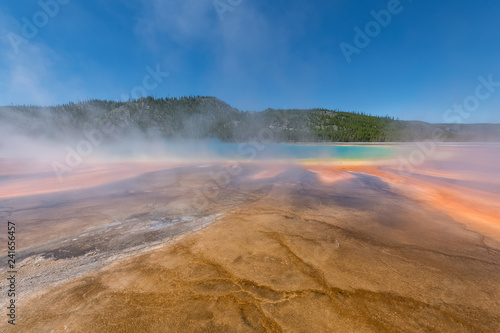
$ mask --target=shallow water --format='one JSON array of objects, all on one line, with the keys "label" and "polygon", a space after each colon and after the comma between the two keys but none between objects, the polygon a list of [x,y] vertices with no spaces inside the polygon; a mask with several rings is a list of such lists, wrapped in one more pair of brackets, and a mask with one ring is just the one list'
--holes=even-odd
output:
[{"label": "shallow water", "polygon": [[396,146],[378,146],[356,145],[310,144],[263,144],[258,142],[242,143],[231,143],[209,142],[207,143],[185,143],[181,145],[173,144],[167,144],[165,150],[167,155],[172,157],[193,159],[228,160],[267,160],[271,161],[282,160],[316,160],[339,161],[355,161],[378,160],[392,158],[403,148]]}]

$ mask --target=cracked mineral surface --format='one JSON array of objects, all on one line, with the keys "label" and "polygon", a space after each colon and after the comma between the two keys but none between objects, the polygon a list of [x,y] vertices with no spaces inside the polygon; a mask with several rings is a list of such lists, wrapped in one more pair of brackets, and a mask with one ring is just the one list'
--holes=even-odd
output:
[{"label": "cracked mineral surface", "polygon": [[[447,147],[453,158],[429,160],[412,174],[402,174],[392,162],[382,163],[330,164],[317,161],[286,163],[240,163],[240,172],[230,175],[225,161],[203,165],[149,166],[140,172],[140,162],[127,177],[76,188],[7,197],[0,200],[2,218],[16,221],[20,249],[17,253],[19,277],[18,315],[17,332],[28,332],[500,332],[500,199],[498,166],[485,164],[492,151],[474,151],[478,158],[471,158],[467,148]],[[4,273],[6,259],[2,257],[1,268]],[[10,329],[3,321],[0,329]],[[80,175],[78,181],[85,181],[85,175]]]}]

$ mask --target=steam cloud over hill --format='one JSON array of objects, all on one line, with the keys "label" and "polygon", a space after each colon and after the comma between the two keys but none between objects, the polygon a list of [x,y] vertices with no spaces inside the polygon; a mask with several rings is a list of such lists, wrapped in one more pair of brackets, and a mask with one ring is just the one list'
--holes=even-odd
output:
[{"label": "steam cloud over hill", "polygon": [[92,137],[97,141],[96,131],[106,134],[109,142],[118,142],[135,137],[148,139],[191,140],[215,139],[224,142],[242,142],[254,140],[259,131],[265,130],[272,131],[272,140],[278,142],[402,142],[425,140],[437,138],[441,141],[498,141],[500,137],[500,125],[492,124],[435,124],[413,121],[402,121],[389,117],[377,117],[357,113],[315,109],[302,110],[294,109],[281,110],[269,109],[261,112],[241,111],[213,97],[154,98],[149,97],[125,102],[94,100],[49,107],[27,106],[0,107],[0,124],[4,145],[8,138],[11,142],[16,137],[23,136],[40,140],[64,142],[81,139],[82,135]]}]

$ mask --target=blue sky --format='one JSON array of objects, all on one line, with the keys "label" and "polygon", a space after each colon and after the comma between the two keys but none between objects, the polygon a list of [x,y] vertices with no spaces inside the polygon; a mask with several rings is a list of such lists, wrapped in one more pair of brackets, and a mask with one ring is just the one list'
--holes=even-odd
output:
[{"label": "blue sky", "polygon": [[[435,122],[500,122],[500,84],[480,88],[482,99],[475,98],[478,87],[485,81],[500,82],[500,1],[447,1],[414,0],[366,1],[346,0],[332,1],[265,0],[122,0],[55,0],[27,1],[2,1],[0,8],[0,105],[21,104],[38,104],[49,105],[93,98],[119,100],[144,93],[159,97],[193,95],[215,96],[242,110],[263,110],[267,108],[301,108],[322,107]],[[370,44],[355,44],[356,26],[366,35]],[[372,13],[390,13],[390,22],[377,23]],[[348,45],[358,48],[348,61],[340,45]],[[157,81],[148,73],[157,69],[162,73]],[[458,109],[463,103],[469,103],[465,112]]]}]

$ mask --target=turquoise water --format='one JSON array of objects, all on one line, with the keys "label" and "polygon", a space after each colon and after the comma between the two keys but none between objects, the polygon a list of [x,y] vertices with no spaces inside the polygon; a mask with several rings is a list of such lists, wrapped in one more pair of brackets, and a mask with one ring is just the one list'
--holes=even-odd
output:
[{"label": "turquoise water", "polygon": [[362,146],[330,145],[270,144],[246,143],[242,144],[228,143],[212,143],[208,144],[204,144],[203,150],[212,154],[221,159],[248,160],[333,160],[374,160],[387,159],[395,156],[397,148],[388,146]]}]

